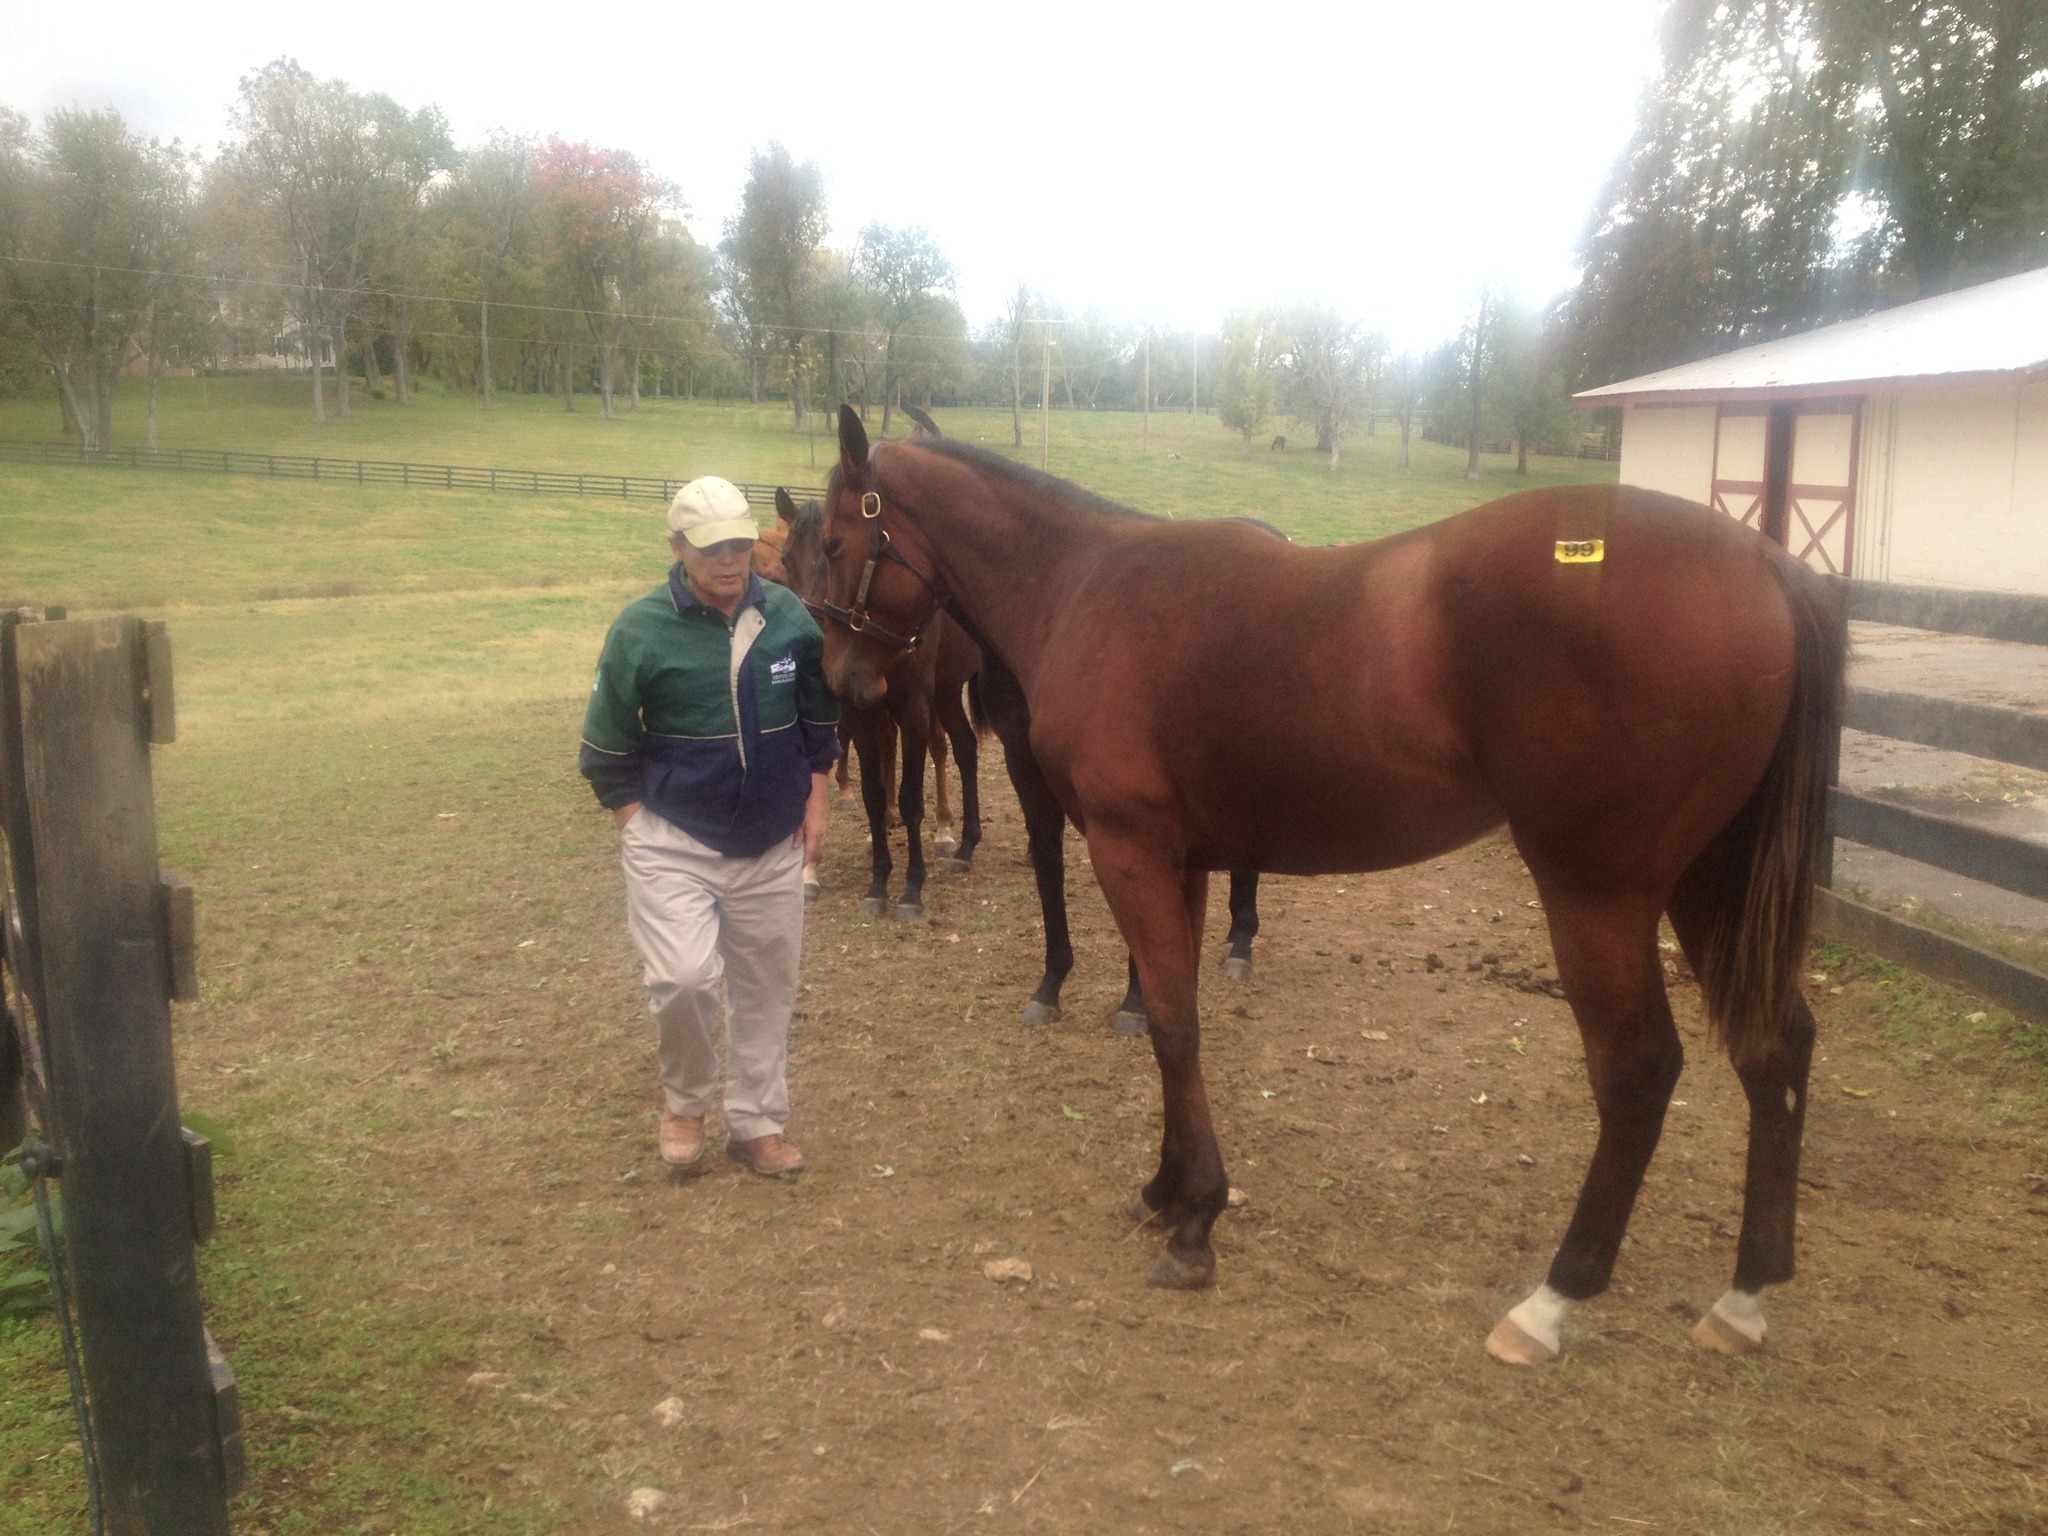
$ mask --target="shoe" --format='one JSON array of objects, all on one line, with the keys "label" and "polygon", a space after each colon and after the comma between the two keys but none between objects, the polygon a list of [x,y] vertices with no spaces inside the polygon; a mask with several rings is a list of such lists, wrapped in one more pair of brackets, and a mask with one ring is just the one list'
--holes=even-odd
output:
[{"label": "shoe", "polygon": [[802,1171],[805,1166],[803,1154],[779,1134],[770,1134],[749,1140],[729,1139],[726,1146],[727,1156],[758,1176],[776,1178]]},{"label": "shoe", "polygon": [[700,1164],[705,1150],[704,1117],[678,1115],[664,1109],[659,1127],[658,1140],[662,1161],[673,1169],[692,1169]]}]

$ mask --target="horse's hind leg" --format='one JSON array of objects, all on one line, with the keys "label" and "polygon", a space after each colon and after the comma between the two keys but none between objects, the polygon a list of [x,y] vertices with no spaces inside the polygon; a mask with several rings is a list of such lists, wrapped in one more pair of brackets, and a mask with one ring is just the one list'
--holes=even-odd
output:
[{"label": "horse's hind leg", "polygon": [[946,766],[948,738],[945,729],[933,729],[929,738],[929,754],[933,773],[934,803],[934,833],[932,851],[936,856],[950,856],[959,844],[953,829],[954,819],[949,799]]},{"label": "horse's hind leg", "polygon": [[1144,1036],[1148,1031],[1148,1019],[1135,956],[1127,957],[1128,974],[1126,995],[1119,1004],[1112,1021],[1112,1028],[1115,1033],[1130,1036]]},{"label": "horse's hind leg", "polygon": [[[961,809],[960,836],[951,853],[950,868],[957,873],[970,873],[974,855],[981,838],[978,790],[978,744],[973,726],[961,701],[959,690],[955,688],[949,700],[942,691],[936,707],[944,739],[950,740],[955,764],[960,780]],[[942,737],[936,730],[933,736],[935,750]],[[935,844],[935,852],[947,852],[941,845]],[[942,798],[940,817],[946,820]],[[943,788],[943,770],[938,777]]]},{"label": "horse's hind leg", "polygon": [[1259,928],[1257,905],[1258,874],[1254,871],[1233,871],[1230,875],[1229,894],[1230,928],[1227,934],[1223,960],[1223,970],[1226,978],[1249,982],[1253,974],[1251,946]]},{"label": "horse's hind leg", "polygon": [[[1692,1330],[1696,1342],[1725,1354],[1747,1354],[1761,1347],[1764,1335],[1763,1287],[1791,1279],[1795,1266],[1797,1188],[1815,1023],[1805,999],[1795,995],[1786,1033],[1765,1059],[1736,1067],[1750,1110],[1743,1218],[1733,1284]],[[1675,932],[1696,970],[1706,918],[1682,890],[1670,909]]]},{"label": "horse's hind leg", "polygon": [[1490,1354],[1509,1364],[1538,1364],[1555,1357],[1560,1347],[1560,1325],[1570,1306],[1605,1290],[1683,1063],[1683,1051],[1670,1010],[1655,943],[1659,902],[1587,898],[1543,890],[1561,982],[1577,1018],[1599,1118],[1599,1135],[1572,1219],[1543,1285],[1508,1313],[1486,1342]]},{"label": "horse's hind leg", "polygon": [[1006,767],[1022,812],[1045,938],[1042,980],[1019,1014],[1025,1024],[1049,1024],[1061,1019],[1060,992],[1074,964],[1064,886],[1064,839],[1067,817],[1028,744],[1029,717],[1020,688],[1007,672],[990,663],[982,673],[982,700],[991,724],[1003,746]]}]

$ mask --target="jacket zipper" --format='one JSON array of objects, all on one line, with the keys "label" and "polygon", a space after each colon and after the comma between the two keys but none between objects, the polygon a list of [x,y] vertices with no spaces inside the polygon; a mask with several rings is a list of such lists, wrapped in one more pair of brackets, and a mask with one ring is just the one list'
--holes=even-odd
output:
[{"label": "jacket zipper", "polygon": [[743,777],[749,769],[744,737],[744,726],[740,715],[738,695],[738,668],[732,665],[730,658],[730,648],[736,636],[738,619],[736,614],[727,624],[728,642],[728,672],[730,704],[735,728],[735,736]]}]

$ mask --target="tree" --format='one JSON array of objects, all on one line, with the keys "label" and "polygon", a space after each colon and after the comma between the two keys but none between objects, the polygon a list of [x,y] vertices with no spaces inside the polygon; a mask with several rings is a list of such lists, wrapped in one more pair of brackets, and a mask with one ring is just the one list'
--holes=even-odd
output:
[{"label": "tree", "polygon": [[535,230],[536,206],[535,181],[536,146],[530,138],[494,132],[484,145],[463,156],[449,191],[446,233],[461,256],[461,264],[476,286],[479,356],[476,383],[486,408],[492,403],[494,371],[491,353],[490,309],[510,268],[527,255]]},{"label": "tree", "polygon": [[1329,453],[1329,467],[1334,471],[1339,465],[1342,436],[1366,406],[1366,359],[1375,346],[1383,353],[1385,343],[1327,305],[1302,305],[1290,312],[1284,322],[1285,344],[1279,363],[1280,400],[1291,417],[1314,428],[1318,451]]},{"label": "tree", "polygon": [[900,403],[901,380],[898,369],[898,340],[906,326],[919,319],[935,324],[941,314],[935,301],[947,299],[954,290],[954,271],[933,237],[925,229],[914,227],[895,228],[872,222],[861,230],[852,265],[857,280],[870,292],[885,336],[882,437],[888,437],[893,408]]},{"label": "tree", "polygon": [[1666,11],[1660,73],[1644,96],[1635,134],[1601,195],[1581,246],[1585,270],[1572,307],[1579,369],[1592,378],[1616,378],[1807,328],[1819,322],[2023,269],[2048,258],[2048,9],[2034,0],[1673,0]]},{"label": "tree", "polygon": [[[453,141],[447,119],[436,106],[408,112],[389,97],[378,95],[366,98],[367,148],[372,200],[366,267],[379,291],[372,295],[378,330],[390,340],[396,398],[401,405],[411,403],[410,353],[419,293],[426,289],[430,255],[430,196],[456,162]],[[375,333],[364,337],[366,379],[376,372]]]},{"label": "tree", "polygon": [[1023,444],[1021,428],[1022,380],[1022,357],[1027,331],[1034,317],[1037,302],[1028,286],[1020,282],[1007,304],[1002,321],[1002,334],[1007,354],[1010,390],[1013,415],[1013,446],[1020,448]]},{"label": "tree", "polygon": [[1499,361],[1502,348],[1502,331],[1510,302],[1505,289],[1497,282],[1486,282],[1480,288],[1468,310],[1466,321],[1457,340],[1455,352],[1466,414],[1468,458],[1465,475],[1467,482],[1479,480],[1483,418],[1489,379]]},{"label": "tree", "polygon": [[1249,458],[1254,437],[1270,421],[1275,401],[1276,338],[1264,317],[1249,311],[1237,311],[1225,318],[1221,341],[1220,373],[1215,394],[1219,422],[1226,428],[1241,433],[1243,454]]},{"label": "tree", "polygon": [[325,421],[323,366],[330,358],[336,368],[336,410],[349,414],[347,329],[367,254],[375,186],[368,103],[339,80],[319,81],[291,59],[278,59],[239,83],[239,102],[230,120],[237,136],[225,156],[267,218],[279,265],[294,299],[294,316],[312,363],[314,420]]},{"label": "tree", "polygon": [[675,188],[648,173],[633,154],[549,138],[536,159],[535,186],[546,259],[568,308],[582,319],[597,350],[602,417],[616,419],[614,395],[623,376],[622,364],[628,328],[655,271],[662,210],[679,205]]},{"label": "tree", "polygon": [[1412,351],[1404,351],[1393,359],[1388,369],[1388,381],[1393,410],[1401,432],[1399,467],[1404,470],[1410,468],[1410,444],[1412,423],[1416,409],[1422,397],[1426,376],[1424,360]]},{"label": "tree", "polygon": [[817,254],[828,228],[822,171],[815,162],[795,163],[780,142],[771,142],[766,150],[752,153],[739,213],[727,222],[723,249],[728,258],[728,280],[742,286],[735,303],[747,313],[747,327],[765,352],[780,352],[786,363],[795,432],[807,431],[806,328]]},{"label": "tree", "polygon": [[1497,417],[1516,442],[1516,474],[1527,476],[1530,445],[1563,447],[1576,437],[1576,420],[1565,378],[1561,328],[1553,317],[1540,317],[1520,306],[1510,304],[1504,309],[1496,333],[1496,379],[1493,402]]},{"label": "tree", "polygon": [[110,447],[115,390],[121,370],[137,353],[148,356],[154,378],[180,313],[191,311],[196,295],[189,279],[194,260],[193,191],[189,158],[178,145],[144,141],[130,131],[116,112],[69,109],[50,113],[40,136],[31,137],[18,114],[0,118],[0,292],[55,377],[67,429],[77,430],[88,452]]}]

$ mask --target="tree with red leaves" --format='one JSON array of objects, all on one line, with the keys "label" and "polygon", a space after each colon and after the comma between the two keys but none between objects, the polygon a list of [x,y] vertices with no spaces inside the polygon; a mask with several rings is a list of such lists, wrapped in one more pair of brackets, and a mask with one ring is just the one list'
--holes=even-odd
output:
[{"label": "tree with red leaves", "polygon": [[544,262],[556,291],[564,296],[567,307],[582,318],[598,351],[602,417],[611,420],[629,325],[655,269],[662,212],[682,208],[676,187],[652,175],[633,154],[550,137],[536,158],[535,181]]}]

